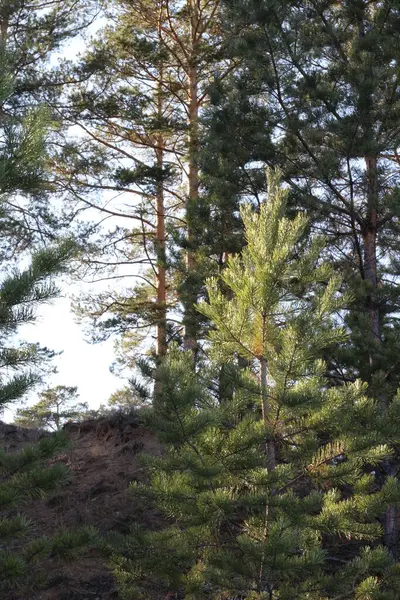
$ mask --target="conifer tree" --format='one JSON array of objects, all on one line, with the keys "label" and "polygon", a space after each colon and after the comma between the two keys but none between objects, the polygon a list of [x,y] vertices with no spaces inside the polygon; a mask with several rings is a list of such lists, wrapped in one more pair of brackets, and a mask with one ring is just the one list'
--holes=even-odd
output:
[{"label": "conifer tree", "polygon": [[[156,328],[156,357],[158,363],[165,354],[167,346],[167,313],[171,298],[167,283],[166,227],[179,200],[169,191],[175,182],[174,161],[179,149],[174,128],[173,103],[164,90],[171,76],[165,66],[167,55],[161,39],[161,28],[165,21],[165,8],[162,3],[150,5],[144,2],[133,7],[121,2],[114,6],[117,16],[114,26],[106,28],[83,57],[77,73],[90,76],[91,88],[84,86],[72,91],[73,110],[68,115],[69,119],[80,126],[85,137],[85,145],[78,148],[69,145],[64,152],[64,169],[61,179],[71,192],[89,206],[93,204],[93,190],[114,191],[124,195],[124,205],[96,206],[108,216],[117,217],[121,225],[94,245],[85,262],[96,276],[137,278],[140,283],[123,292],[113,291],[85,299],[80,303],[80,312],[95,319],[95,328],[100,326],[105,336],[116,332],[121,333],[126,367],[129,361],[126,351],[128,346],[135,349],[152,328]],[[101,99],[96,93],[98,88],[102,89]],[[111,45],[114,52],[107,51]]]},{"label": "conifer tree", "polygon": [[116,411],[124,413],[130,413],[140,408],[146,406],[145,402],[135,391],[132,387],[125,386],[124,388],[119,389],[110,396],[107,403],[107,408],[112,411]]},{"label": "conifer tree", "polygon": [[[388,503],[400,504],[400,486],[395,478],[388,478],[382,487],[375,485],[374,470],[393,452],[387,441],[396,439],[400,412],[400,400],[397,396],[386,412],[377,414],[378,400],[366,395],[367,386],[359,381],[339,387],[330,387],[321,355],[346,341],[346,333],[338,324],[337,316],[349,300],[338,293],[339,281],[331,266],[322,260],[324,241],[317,238],[305,242],[303,236],[308,221],[303,213],[291,219],[284,216],[288,191],[279,187],[279,175],[269,173],[267,201],[256,212],[250,204],[242,207],[246,244],[241,253],[231,257],[220,278],[207,281],[208,299],[197,308],[212,321],[207,353],[209,360],[195,373],[188,354],[172,350],[164,367],[163,402],[150,418],[166,447],[165,457],[147,460],[153,477],[150,487],[134,486],[134,493],[149,495],[172,525],[157,532],[135,530],[127,540],[121,541],[121,557],[113,559],[123,598],[156,598],[163,591],[184,593],[185,599],[232,598],[267,600],[390,599],[400,594],[399,566],[381,545],[382,530],[377,519]],[[229,400],[220,396],[220,370],[230,366],[232,392]],[[246,359],[248,369],[237,369],[239,359]]]},{"label": "conifer tree", "polygon": [[16,417],[14,421],[17,425],[24,427],[39,428],[49,429],[53,431],[60,431],[65,423],[69,420],[83,420],[88,410],[88,403],[77,402],[79,396],[76,386],[70,386],[58,385],[53,388],[48,388],[39,394],[39,401],[33,405],[26,408],[19,408],[16,412]]},{"label": "conifer tree", "polygon": [[7,51],[9,70],[14,82],[13,90],[10,102],[13,111],[19,110],[24,111],[27,107],[42,101],[44,90],[57,89],[55,93],[59,95],[60,82],[56,75],[62,51],[66,42],[77,36],[93,23],[99,11],[99,4],[98,0],[48,0],[44,3],[40,0],[2,0],[0,8],[0,45],[2,52]]},{"label": "conifer tree", "polygon": [[[25,233],[28,229],[23,200],[41,192],[46,180],[44,169],[45,161],[46,117],[41,109],[25,114],[25,120],[17,114],[2,116],[0,123],[0,208],[1,267],[0,272],[0,409],[21,399],[41,381],[52,352],[35,344],[16,343],[15,336],[22,325],[34,322],[36,307],[59,294],[52,277],[64,269],[75,250],[70,241],[60,241],[59,245],[40,250],[33,254],[25,269],[13,268],[9,259],[25,248]],[[39,441],[38,445],[28,446],[18,453],[9,454],[4,449],[0,449],[0,593],[3,598],[10,589],[18,589],[14,596],[19,600],[23,595],[22,584],[31,585],[41,577],[40,560],[51,556],[72,554],[89,541],[92,533],[88,530],[47,538],[33,535],[33,524],[17,511],[18,506],[27,501],[40,497],[66,480],[66,471],[63,465],[49,463],[66,444],[66,439],[61,435]],[[0,106],[8,109],[12,85],[10,73],[6,70],[7,60],[3,51],[0,57]],[[31,535],[29,543],[24,544],[24,537]]]},{"label": "conifer tree", "polygon": [[[86,0],[49,0],[44,3],[40,0],[3,0],[0,4],[0,60],[2,76],[1,87],[7,86],[7,95],[1,94],[0,120],[2,129],[12,136],[16,118],[26,117],[26,112],[35,107],[43,106],[44,91],[59,93],[59,83],[54,75],[57,62],[57,53],[61,53],[64,43],[84,29],[93,19],[96,13],[96,1]],[[49,173],[47,173],[47,186],[41,181],[40,190],[34,187],[32,178],[28,183],[29,193],[23,200],[16,196],[8,205],[9,223],[15,214],[14,224],[6,234],[10,243],[12,238],[16,239],[19,251],[29,248],[46,238],[55,242],[55,232],[67,226],[72,218],[67,212],[65,206],[61,209],[59,205],[48,201],[48,192],[56,193]],[[19,178],[19,186],[24,185],[14,161],[14,177]],[[32,120],[25,119],[25,127],[36,127]],[[29,149],[25,148],[25,159],[29,158]],[[55,118],[48,109],[47,117]],[[9,258],[12,252],[10,244]],[[35,113],[37,119],[40,113]]]},{"label": "conifer tree", "polygon": [[[52,555],[69,556],[86,546],[93,537],[92,531],[83,529],[77,532],[67,532],[51,538],[37,536],[24,546],[23,538],[31,533],[34,525],[17,511],[17,507],[25,501],[40,497],[66,481],[67,473],[63,464],[48,465],[49,459],[53,459],[66,445],[67,439],[62,435],[44,439],[34,446],[28,446],[16,454],[9,454],[2,449],[0,455],[1,484],[0,489],[0,590],[2,594],[11,589],[19,588],[23,585],[33,585],[41,579],[40,561]],[[4,272],[0,286],[0,336],[1,342],[0,407],[5,407],[21,399],[41,381],[46,361],[53,355],[50,351],[35,344],[24,344],[14,345],[10,342],[22,324],[34,322],[36,306],[57,296],[58,291],[53,282],[49,281],[49,276],[57,274],[72,254],[72,246],[67,243],[34,254],[29,267],[21,271],[14,270],[7,276]],[[10,195],[14,182],[1,177],[0,188],[1,200]],[[3,154],[0,160],[4,168],[6,159]]]},{"label": "conifer tree", "polygon": [[[310,217],[310,228],[327,234],[329,257],[343,276],[343,286],[351,290],[356,300],[343,315],[351,335],[347,344],[331,357],[328,366],[332,385],[340,385],[359,377],[369,383],[369,393],[380,398],[384,411],[399,387],[398,281],[398,199],[399,96],[398,77],[400,12],[396,3],[359,0],[355,2],[228,2],[224,3],[225,26],[228,30],[241,22],[241,34],[231,45],[232,55],[241,57],[240,68],[230,82],[229,93],[220,93],[211,119],[213,135],[218,134],[223,156],[218,165],[208,159],[210,189],[220,189],[239,172],[250,172],[255,183],[263,164],[279,165],[291,190],[291,206],[306,209]],[[224,149],[224,129],[230,130],[231,115],[237,116],[248,153],[234,162]],[[245,194],[262,195],[264,187],[256,184],[251,192],[243,180],[230,196],[231,211],[235,211],[235,202]],[[387,542],[395,555],[398,551],[398,536],[395,514],[384,519],[388,525]],[[246,121],[242,108],[251,104],[251,118]],[[392,464],[385,467],[386,474],[393,473],[397,468]],[[209,149],[210,153],[217,142],[210,138]],[[248,92],[245,86],[246,80],[251,82]]]},{"label": "conifer tree", "polygon": [[[77,145],[69,139],[59,160],[60,183],[87,206],[97,205],[107,218],[117,217],[119,227],[91,248],[95,250],[85,266],[110,277],[138,277],[140,284],[122,294],[114,292],[84,299],[81,303],[82,314],[91,314],[96,326],[104,324],[104,331],[121,332],[134,345],[156,327],[156,361],[164,355],[171,339],[185,337],[187,346],[194,346],[200,315],[193,309],[203,278],[196,274],[203,266],[195,260],[201,223],[196,225],[199,199],[199,167],[198,162],[199,112],[208,100],[208,87],[214,70],[224,71],[225,64],[221,57],[217,2],[189,1],[183,3],[171,1],[152,2],[119,0],[107,3],[109,20],[75,70],[77,78],[89,80],[71,95],[70,110],[64,111],[66,119],[82,128],[85,142]],[[101,207],[93,197],[100,190],[121,195]],[[183,304],[183,316],[180,323],[175,322]]]}]

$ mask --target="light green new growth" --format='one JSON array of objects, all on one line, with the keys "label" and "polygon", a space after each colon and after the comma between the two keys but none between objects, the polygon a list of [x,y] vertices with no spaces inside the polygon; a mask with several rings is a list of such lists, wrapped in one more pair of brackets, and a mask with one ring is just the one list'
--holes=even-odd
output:
[{"label": "light green new growth", "polygon": [[302,214],[291,220],[285,216],[287,192],[281,188],[278,173],[268,172],[268,198],[257,213],[251,205],[242,208],[247,244],[240,255],[231,257],[220,279],[208,281],[208,302],[200,303],[199,310],[211,320],[212,330],[204,351],[206,356],[195,374],[189,354],[174,349],[163,367],[163,399],[151,419],[167,449],[164,457],[146,460],[152,472],[151,487],[134,486],[133,492],[151,497],[172,525],[158,532],[136,531],[122,543],[123,559],[112,555],[123,598],[147,598],[160,589],[182,592],[187,600],[241,598],[248,600],[324,600],[342,598],[394,598],[400,591],[396,568],[387,552],[378,545],[381,529],[378,519],[387,503],[399,503],[400,487],[392,477],[379,489],[375,484],[373,470],[392,453],[386,441],[397,439],[400,417],[399,404],[393,403],[389,416],[377,415],[377,404],[365,395],[366,387],[360,383],[331,388],[325,374],[325,356],[347,336],[338,323],[341,309],[348,300],[339,291],[340,282],[321,258],[324,242],[318,239],[311,242],[304,236],[308,221]]}]

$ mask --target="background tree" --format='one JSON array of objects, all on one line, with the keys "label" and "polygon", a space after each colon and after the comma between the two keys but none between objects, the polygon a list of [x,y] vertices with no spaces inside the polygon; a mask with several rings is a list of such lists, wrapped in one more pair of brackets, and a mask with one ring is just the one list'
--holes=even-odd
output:
[{"label": "background tree", "polygon": [[[400,417],[398,396],[386,414],[376,417],[377,401],[365,395],[366,387],[360,381],[337,388],[327,385],[326,366],[320,357],[346,337],[345,331],[336,325],[336,312],[349,301],[337,292],[339,281],[332,267],[321,259],[325,242],[319,238],[304,244],[303,235],[308,221],[301,213],[292,220],[284,217],[287,192],[280,188],[277,176],[269,174],[267,202],[261,205],[258,215],[249,204],[242,209],[247,244],[241,254],[230,258],[220,279],[207,282],[209,300],[198,307],[213,322],[207,352],[210,359],[197,374],[192,371],[188,354],[174,350],[164,366],[163,401],[151,418],[166,446],[165,457],[147,460],[153,476],[151,487],[134,486],[134,493],[150,495],[172,524],[158,532],[136,531],[124,542],[122,558],[114,559],[124,598],[147,597],[161,589],[185,594],[185,598],[234,597],[272,600],[394,597],[400,591],[396,565],[389,553],[376,543],[382,532],[377,519],[386,503],[400,503],[400,485],[390,477],[380,489],[375,485],[372,469],[393,452],[385,442],[394,435]],[[240,356],[248,362],[248,370],[237,370],[231,381],[233,392],[229,402],[217,396],[220,364],[236,366]],[[230,297],[221,290],[226,287],[231,291]]]},{"label": "background tree", "polygon": [[140,408],[146,405],[145,400],[138,395],[133,388],[126,386],[123,388],[119,389],[111,395],[108,401],[107,406],[112,410],[117,410],[123,412],[130,412],[138,408]]},{"label": "background tree", "polygon": [[46,389],[39,394],[39,401],[33,405],[26,408],[17,409],[16,414],[15,423],[19,426],[49,429],[55,431],[60,431],[67,420],[83,420],[88,409],[88,404],[84,402],[78,403],[79,394],[76,387],[57,385],[56,387]]},{"label": "background tree", "polygon": [[[75,70],[77,77],[88,81],[73,90],[62,116],[82,130],[84,141],[78,145],[69,136],[57,161],[60,185],[87,207],[99,206],[101,218],[116,218],[116,229],[91,247],[94,252],[84,260],[87,272],[94,269],[97,277],[137,277],[142,283],[118,293],[114,288],[96,297],[90,295],[80,302],[81,314],[92,316],[96,330],[119,333],[136,345],[156,329],[156,357],[162,358],[170,340],[186,336],[186,346],[194,345],[200,317],[193,307],[199,292],[197,269],[204,269],[201,260],[194,260],[198,250],[196,216],[200,204],[198,153],[199,113],[208,100],[208,88],[214,71],[223,77],[227,67],[221,51],[218,20],[218,2],[189,1],[185,2],[128,2],[121,0],[107,3],[108,25],[99,34]],[[95,197],[99,190],[106,192],[106,201],[100,204]]]}]

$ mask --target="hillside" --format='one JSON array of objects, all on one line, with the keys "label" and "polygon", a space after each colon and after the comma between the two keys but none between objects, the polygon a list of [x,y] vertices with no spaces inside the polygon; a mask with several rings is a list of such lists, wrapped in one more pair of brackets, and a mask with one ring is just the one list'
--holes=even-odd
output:
[{"label": "hillside", "polygon": [[[22,509],[35,523],[37,535],[50,534],[57,528],[69,528],[81,525],[94,525],[103,534],[112,529],[122,533],[127,531],[134,521],[152,526],[157,522],[158,516],[150,511],[136,499],[132,502],[127,489],[131,481],[144,481],[145,473],[138,460],[138,455],[142,452],[152,454],[160,454],[160,446],[151,433],[143,427],[136,416],[117,416],[65,426],[71,441],[71,449],[59,458],[66,463],[71,471],[68,485],[43,501],[39,501]],[[28,596],[30,600],[109,600],[119,598],[113,580],[100,556],[94,554],[67,565],[54,564],[48,565],[51,575],[44,591]],[[0,444],[11,452],[20,449],[24,444],[34,441],[46,434],[37,430],[31,430],[0,423]],[[9,600],[25,600],[25,596],[13,594]]]}]

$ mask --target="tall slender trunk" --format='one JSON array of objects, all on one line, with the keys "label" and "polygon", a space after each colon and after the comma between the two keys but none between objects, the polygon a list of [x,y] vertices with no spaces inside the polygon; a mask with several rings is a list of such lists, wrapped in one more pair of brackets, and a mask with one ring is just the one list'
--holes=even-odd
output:
[{"label": "tall slender trunk", "polygon": [[[167,348],[166,328],[167,324],[166,305],[166,254],[165,221],[164,190],[163,181],[157,183],[156,203],[157,217],[156,237],[157,249],[157,311],[158,315],[157,322],[157,356],[162,357],[166,354]],[[157,149],[157,166],[161,172],[164,158],[162,149]],[[156,142],[161,146],[164,143],[161,135]]]},{"label": "tall slender trunk", "polygon": [[0,7],[0,56],[5,52],[8,33],[9,23],[9,11],[7,7],[2,11]]},{"label": "tall slender trunk", "polygon": [[[376,298],[378,289],[377,258],[377,232],[378,194],[377,165],[378,161],[376,156],[365,156],[367,191],[367,211],[363,233],[364,255],[364,277],[369,286],[367,298],[367,308],[369,315],[369,322],[371,338],[370,366],[373,371],[375,361],[374,356],[382,342],[379,309],[379,305]],[[397,508],[392,505],[387,507],[383,520],[384,530],[384,542],[390,553],[395,559],[398,555],[398,548],[399,536],[397,518]],[[393,476],[397,469],[393,461],[387,460],[383,466],[385,476]],[[381,394],[380,399],[381,411],[386,412],[388,407],[388,399],[385,394]]]},{"label": "tall slender trunk", "polygon": [[[157,310],[158,314],[157,325],[157,356],[162,357],[166,354],[167,349],[166,328],[166,322],[167,318],[166,311],[166,243],[165,220],[164,189],[164,183],[161,175],[163,171],[164,161],[164,140],[161,134],[156,137],[156,160],[159,177],[156,188],[156,213],[157,217],[156,234],[157,258]],[[162,89],[160,80],[158,94],[158,119],[161,120],[162,116],[163,108]]]},{"label": "tall slender trunk", "polygon": [[[260,360],[260,375],[261,397],[262,420],[267,427],[270,414],[269,416],[270,410],[268,401],[267,384],[267,360],[263,356]],[[273,440],[268,437],[266,443],[267,467],[269,471],[273,471],[276,467],[276,457],[275,444]]]},{"label": "tall slender trunk", "polygon": [[[267,382],[267,361],[265,357],[260,357],[260,376],[261,402],[262,418],[266,429],[267,428],[270,415],[270,409],[268,401]],[[268,435],[265,442],[265,448],[267,460],[267,468],[269,472],[275,471],[276,465],[276,456],[275,443]],[[266,542],[269,530],[270,514],[270,508],[268,499],[267,498],[265,509],[265,516],[263,537]],[[259,573],[259,591],[263,593],[263,583],[265,560],[265,552],[263,549],[261,557],[261,561]]]},{"label": "tall slender trunk", "polygon": [[[162,384],[160,370],[162,360],[166,354],[167,350],[167,320],[166,297],[166,250],[165,227],[164,184],[162,180],[157,182],[156,197],[156,211],[157,215],[156,234],[157,270],[157,314],[156,337],[156,360],[157,362],[155,376],[154,397],[155,403],[159,399],[162,393]],[[157,136],[157,147],[156,151],[157,165],[160,174],[162,172],[164,157],[162,136]]]},{"label": "tall slender trunk", "polygon": [[[156,241],[157,263],[157,314],[156,337],[156,355],[157,364],[155,376],[154,398],[155,402],[161,396],[162,390],[162,383],[160,373],[161,362],[167,351],[167,315],[166,292],[166,246],[165,213],[164,184],[162,176],[164,164],[164,137],[161,133],[156,136],[156,161],[158,174],[158,178],[156,188]],[[157,117],[160,124],[162,120],[164,104],[163,99],[163,89],[164,69],[161,62],[157,87]],[[161,46],[162,42],[161,37],[161,27],[162,13],[160,13],[159,24],[159,41]]]},{"label": "tall slender trunk", "polygon": [[197,289],[195,272],[196,268],[196,238],[194,228],[194,215],[199,193],[199,171],[198,162],[199,140],[199,123],[198,56],[198,39],[199,17],[198,0],[189,0],[190,10],[190,26],[191,48],[190,59],[188,71],[189,113],[189,141],[188,164],[188,193],[186,209],[188,248],[186,258],[186,267],[187,271],[186,280],[187,290],[186,295],[184,325],[185,323],[185,348],[196,352],[197,348],[198,326],[198,316],[194,306],[197,300]]},{"label": "tall slender trunk", "polygon": [[364,276],[366,281],[369,285],[369,293],[367,298],[370,324],[370,330],[375,344],[381,344],[381,339],[379,309],[375,297],[378,284],[377,269],[377,254],[376,250],[377,232],[377,209],[378,201],[377,178],[377,156],[365,156],[367,187],[367,212],[363,234],[364,250]]},{"label": "tall slender trunk", "polygon": [[[365,305],[369,315],[369,330],[371,341],[371,347],[369,359],[371,374],[375,371],[376,356],[382,344],[382,337],[379,304],[377,300],[378,284],[377,251],[378,217],[379,194],[378,183],[378,155],[374,152],[365,156],[366,194],[367,209],[362,233],[364,250],[363,261],[363,275],[369,287]],[[398,555],[398,543],[399,539],[397,519],[397,510],[395,506],[388,506],[383,517],[384,542],[390,554],[396,559]],[[365,91],[363,101],[366,108],[365,122],[373,123],[373,95],[371,90],[367,96]],[[396,474],[396,466],[392,460],[386,460],[382,466],[385,478]],[[359,17],[358,30],[360,39],[365,36],[365,4]],[[385,393],[381,393],[379,399],[382,412],[387,412],[389,398]],[[371,125],[369,139],[372,148],[375,134]],[[373,73],[369,68],[369,77],[373,82]]]},{"label": "tall slender trunk", "polygon": [[58,431],[61,429],[60,418],[60,407],[59,403],[56,403],[56,411],[54,415],[54,419],[57,432]]}]

